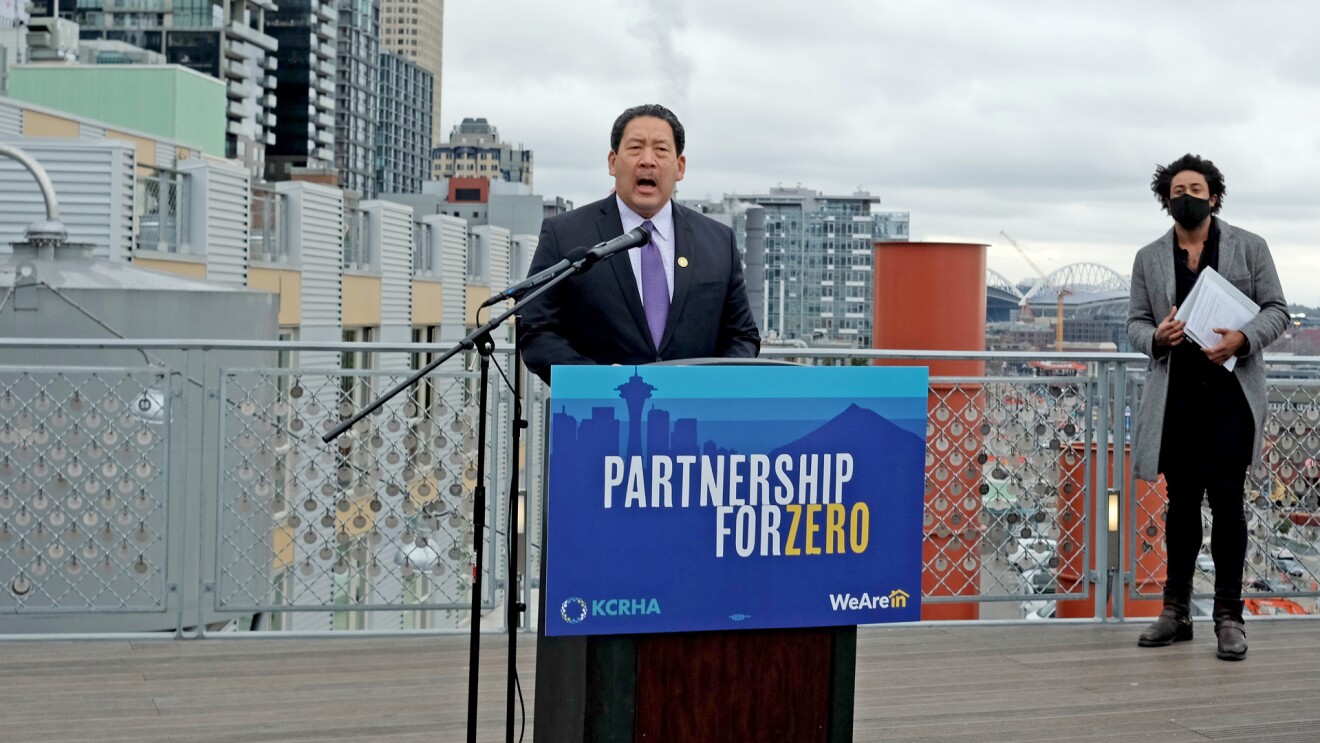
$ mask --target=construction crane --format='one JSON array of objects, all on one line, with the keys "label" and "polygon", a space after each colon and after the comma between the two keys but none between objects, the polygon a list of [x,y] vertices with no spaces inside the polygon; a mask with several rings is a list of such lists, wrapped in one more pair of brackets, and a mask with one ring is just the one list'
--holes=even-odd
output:
[{"label": "construction crane", "polygon": [[[1073,293],[1065,288],[1055,286],[1048,276],[1032,259],[1026,250],[1015,240],[1001,229],[1000,234],[1015,248],[1033,270],[1041,277],[1042,285],[1054,291],[1056,296],[1055,351],[1063,351],[1064,325],[1064,297]],[[1030,314],[1030,293],[1021,300],[1020,305],[1023,309],[1023,314]]]}]

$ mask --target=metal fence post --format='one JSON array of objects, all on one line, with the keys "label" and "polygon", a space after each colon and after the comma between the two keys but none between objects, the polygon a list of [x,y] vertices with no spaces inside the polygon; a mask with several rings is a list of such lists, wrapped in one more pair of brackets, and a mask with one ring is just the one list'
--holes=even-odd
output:
[{"label": "metal fence post", "polygon": [[1109,478],[1109,459],[1108,452],[1111,441],[1109,422],[1109,384],[1110,364],[1106,362],[1098,364],[1097,390],[1099,398],[1094,414],[1096,420],[1094,487],[1090,489],[1093,532],[1094,572],[1096,592],[1094,597],[1095,617],[1102,622],[1108,620],[1108,600],[1111,592],[1110,575],[1107,568],[1110,558],[1108,552],[1108,515],[1107,498]]},{"label": "metal fence post", "polygon": [[1116,523],[1109,524],[1109,528],[1117,535],[1114,546],[1119,552],[1110,559],[1117,568],[1114,572],[1115,584],[1112,588],[1113,604],[1112,615],[1119,620],[1125,619],[1125,603],[1126,593],[1135,573],[1135,548],[1129,557],[1127,546],[1132,538],[1131,529],[1136,520],[1130,517],[1124,518],[1123,514],[1130,512],[1134,505],[1128,483],[1126,456],[1128,443],[1127,420],[1125,413],[1127,402],[1126,382],[1127,378],[1126,364],[1119,363],[1112,378],[1114,389],[1111,407],[1112,415],[1111,419],[1114,442],[1113,477],[1106,493],[1116,499],[1116,507],[1112,510],[1106,507],[1106,518],[1115,517]]}]

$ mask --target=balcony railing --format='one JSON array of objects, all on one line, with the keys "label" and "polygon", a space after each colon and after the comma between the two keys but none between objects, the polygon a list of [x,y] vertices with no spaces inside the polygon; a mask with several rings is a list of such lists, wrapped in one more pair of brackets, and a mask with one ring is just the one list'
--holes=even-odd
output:
[{"label": "balcony railing", "polygon": [[288,242],[285,230],[287,222],[287,197],[270,190],[262,189],[254,189],[252,195],[251,224],[251,255],[253,260],[285,264],[288,260]]},{"label": "balcony railing", "polygon": [[[473,375],[458,357],[327,446],[319,436],[361,405],[357,389],[389,389],[435,346],[337,343],[38,340],[2,339],[0,373],[0,635],[62,631],[84,634],[147,628],[201,636],[213,631],[462,630],[470,613],[478,416]],[[923,603],[988,619],[1064,616],[1126,616],[1130,603],[1158,596],[1164,563],[1161,487],[1126,478],[1128,422],[1144,383],[1145,360],[1132,354],[1036,354],[767,349],[764,356],[809,364],[976,362],[976,374],[931,377],[928,408]],[[1253,613],[1316,613],[1320,552],[1320,358],[1271,358],[1264,463],[1248,473],[1249,549],[1243,584]],[[501,627],[506,592],[510,468],[522,462],[525,497],[515,531],[521,541],[517,600],[537,606],[548,389],[534,382],[523,403],[530,422],[523,460],[510,452],[512,392],[496,384],[490,408],[483,606],[492,613],[487,626]],[[1202,557],[1195,583],[1198,602],[1210,596],[1213,567]],[[1045,359],[1061,376],[1027,376],[1029,361]],[[344,369],[339,359],[372,358],[378,369]],[[507,370],[512,349],[501,347],[496,359]]]},{"label": "balcony railing", "polygon": [[372,256],[367,227],[368,225],[365,213],[361,209],[346,207],[344,211],[343,242],[343,265],[344,269],[366,270],[370,268]]},{"label": "balcony railing", "polygon": [[415,226],[415,231],[413,253],[413,276],[431,277],[436,276],[433,251],[431,244],[431,237],[433,226],[427,223],[417,222]]},{"label": "balcony railing", "polygon": [[175,171],[158,168],[150,168],[144,173],[137,176],[135,188],[135,249],[172,253],[188,253],[186,237],[188,216],[186,206],[187,177]]}]

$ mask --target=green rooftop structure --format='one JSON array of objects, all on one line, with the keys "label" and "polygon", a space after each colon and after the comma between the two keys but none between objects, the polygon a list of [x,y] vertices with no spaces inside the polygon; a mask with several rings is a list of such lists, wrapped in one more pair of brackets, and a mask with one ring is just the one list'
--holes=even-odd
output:
[{"label": "green rooftop structure", "polygon": [[11,68],[7,94],[13,98],[35,104],[191,145],[209,155],[225,157],[226,97],[225,83],[179,65],[21,65]]}]

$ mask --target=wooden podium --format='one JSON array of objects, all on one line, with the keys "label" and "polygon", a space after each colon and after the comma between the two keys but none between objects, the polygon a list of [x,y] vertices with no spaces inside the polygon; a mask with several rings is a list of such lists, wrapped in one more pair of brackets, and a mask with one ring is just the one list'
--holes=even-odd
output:
[{"label": "wooden podium", "polygon": [[[588,637],[546,637],[543,630],[538,634],[534,742],[690,741],[747,741],[842,742],[852,740],[856,654],[856,626],[825,628],[684,633]],[[543,591],[541,617],[545,612]]]}]

